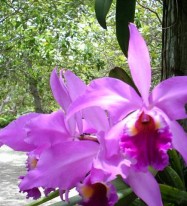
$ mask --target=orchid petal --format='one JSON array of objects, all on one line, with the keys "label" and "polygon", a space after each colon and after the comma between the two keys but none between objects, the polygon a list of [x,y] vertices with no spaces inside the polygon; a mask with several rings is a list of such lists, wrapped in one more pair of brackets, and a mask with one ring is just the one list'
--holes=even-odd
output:
[{"label": "orchid petal", "polygon": [[4,128],[0,130],[0,142],[4,144],[17,151],[30,151],[34,149],[35,148],[33,144],[29,144],[25,142],[26,134],[26,132],[25,127],[28,122],[36,118],[42,114],[32,113],[30,113],[22,116],[12,122],[7,126]]},{"label": "orchid petal", "polygon": [[57,187],[64,190],[69,189],[73,187],[84,178],[91,168],[92,162],[98,151],[99,146],[97,143],[89,141],[75,141],[71,142],[68,142],[57,144],[50,148],[44,151],[41,155],[36,169],[29,172],[21,182],[20,187],[22,190],[29,189],[40,186],[48,188],[55,188]]},{"label": "orchid petal", "polygon": [[102,78],[92,81],[91,83],[87,88],[86,92],[81,96],[74,101],[70,107],[68,111],[70,113],[67,115],[67,119],[68,118],[76,112],[77,112],[83,109],[94,106],[98,106],[106,110],[109,110],[112,118],[117,121],[119,118],[123,118],[124,117],[130,112],[138,108],[142,105],[142,101],[140,97],[138,95],[133,88],[119,80],[113,78],[107,77],[103,78]]},{"label": "orchid petal", "polygon": [[[66,86],[68,90],[69,96],[70,94],[71,101],[73,101],[78,97],[84,93],[86,89],[86,84],[78,77],[73,73],[70,71],[68,70],[63,73],[66,82]],[[77,114],[76,113],[75,117],[78,128],[81,134],[83,131],[82,118],[82,114],[81,112]],[[61,72],[62,74],[62,71]],[[72,132],[72,129],[71,130]]]},{"label": "orchid petal", "polygon": [[30,121],[26,128],[27,130],[27,138],[24,140],[28,143],[29,143],[33,144],[37,146],[46,145],[52,145],[57,143],[66,141],[70,140],[70,135],[67,130],[65,126],[64,119],[64,113],[60,110],[57,111],[50,114],[43,114],[36,118]]},{"label": "orchid petal", "polygon": [[97,130],[98,131],[107,131],[109,128],[109,123],[107,115],[105,111],[99,107],[91,107],[93,108],[88,108],[83,110],[83,116],[85,120],[89,123],[90,127],[91,129],[91,127]]},{"label": "orchid petal", "polygon": [[57,71],[58,70],[54,69],[51,74],[50,81],[50,83],[53,94],[54,97],[57,102],[64,110],[66,112],[71,102],[70,97],[68,93],[67,88],[65,86],[61,76],[59,77],[58,78]]},{"label": "orchid petal", "polygon": [[[106,138],[103,132],[101,132],[98,138],[100,143],[100,150],[97,156],[98,157],[94,159],[93,163],[93,167],[91,171],[92,182],[93,181],[101,181],[108,182],[115,179],[117,175],[120,175],[125,179],[128,175],[131,162],[122,155],[119,150],[119,143],[117,144],[118,141],[113,141],[115,142],[109,141],[109,142],[105,139],[110,135],[106,134]],[[115,152],[110,150],[112,150],[115,149]],[[118,137],[118,133],[117,135],[114,137]]]},{"label": "orchid petal", "polygon": [[172,142],[173,148],[177,150],[181,155],[184,159],[187,165],[187,135],[183,128],[176,122],[174,121],[172,121],[168,124],[170,124],[170,128],[173,135]]},{"label": "orchid petal", "polygon": [[145,173],[143,172],[131,171],[129,174],[128,178],[125,180],[130,186],[137,196],[141,198],[147,205],[152,206],[162,206],[163,204],[162,205],[161,195],[158,183],[150,172]]},{"label": "orchid petal", "polygon": [[130,23],[132,24],[129,24],[130,36],[128,54],[128,62],[133,80],[139,91],[145,103],[147,104],[150,86],[151,84],[151,72],[150,59],[148,49],[145,42],[143,38],[134,24]]},{"label": "orchid petal", "polygon": [[172,120],[182,119],[187,117],[187,115],[185,109],[185,105],[187,102],[187,92],[186,88],[187,82],[187,76],[176,76],[178,77],[173,77],[163,81],[154,88],[150,96],[150,100],[152,104],[163,110],[169,117]]},{"label": "orchid petal", "polygon": [[78,77],[73,73],[69,70],[65,72],[64,75],[66,82],[67,88],[72,101],[73,101],[78,97],[84,93],[86,89],[86,84]]},{"label": "orchid petal", "polygon": [[[108,132],[105,136],[103,144],[105,144],[106,148],[106,154],[108,158],[112,158],[111,157],[116,155],[120,153],[120,149],[119,145],[120,139],[123,134],[124,130],[124,127],[126,119],[123,120],[113,126]],[[102,141],[102,138],[101,139]]]}]

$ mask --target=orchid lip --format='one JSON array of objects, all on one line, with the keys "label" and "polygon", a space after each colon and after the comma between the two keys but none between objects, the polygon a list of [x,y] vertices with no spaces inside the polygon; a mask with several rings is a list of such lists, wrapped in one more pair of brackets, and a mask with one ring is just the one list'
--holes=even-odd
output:
[{"label": "orchid lip", "polygon": [[119,144],[121,150],[126,156],[131,158],[135,160],[135,167],[142,170],[151,166],[157,170],[161,170],[167,165],[169,161],[167,153],[167,149],[171,149],[171,134],[168,126],[163,116],[153,110],[154,111],[137,111],[133,114],[130,114],[125,123],[124,131]]}]

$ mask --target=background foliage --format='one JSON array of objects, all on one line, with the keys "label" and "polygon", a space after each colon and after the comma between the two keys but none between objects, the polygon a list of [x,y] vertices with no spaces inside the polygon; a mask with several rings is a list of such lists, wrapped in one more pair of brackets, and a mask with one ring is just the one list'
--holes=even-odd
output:
[{"label": "background foliage", "polygon": [[[49,81],[50,73],[54,67],[70,69],[88,83],[93,79],[100,76],[107,76],[112,69],[117,67],[122,68],[128,72],[128,68],[125,57],[126,53],[122,47],[123,53],[120,48],[121,42],[119,33],[115,20],[121,16],[117,13],[121,11],[120,3],[130,2],[126,0],[102,0],[107,3],[104,8],[98,0],[78,0],[74,1],[70,0],[1,0],[0,5],[1,9],[0,14],[0,118],[0,127],[3,127],[19,115],[32,111],[47,113],[57,108],[58,106],[53,99],[50,89]],[[136,24],[146,40],[149,48],[152,61],[153,73],[153,84],[156,84],[160,79],[160,72],[162,37],[162,1],[160,0],[137,0],[135,15],[131,14]],[[187,171],[183,161],[176,151],[173,150],[169,152],[170,158],[170,164],[165,170],[155,174],[161,190],[164,203],[171,206],[183,205],[187,205],[187,195],[186,191],[187,183]],[[123,185],[120,191],[120,186],[121,182],[115,184],[121,198],[117,205],[145,205],[142,201],[135,196],[131,189]],[[45,199],[31,205],[37,205],[46,200]],[[118,43],[116,39],[116,29],[117,31]],[[73,200],[72,206],[78,200]],[[101,26],[108,29],[106,30],[102,29]],[[96,19],[96,15],[99,22],[99,24]],[[59,194],[53,193],[53,196]]]},{"label": "background foliage", "polygon": [[[81,77],[84,81],[88,82],[96,77],[108,75],[109,71],[115,67],[128,68],[125,58],[118,44],[115,34],[115,2],[112,3],[111,7],[106,19],[107,26],[107,30],[102,29],[96,19],[94,8],[94,1],[84,0],[85,1],[59,0],[54,1],[46,0],[2,0],[0,3],[1,10],[0,15],[0,82],[1,86],[0,91],[0,125],[4,126],[11,120],[21,114],[32,111],[43,112],[49,112],[58,107],[52,97],[49,84],[50,73],[54,67],[69,69]],[[159,80],[161,43],[161,26],[162,6],[159,1],[150,1],[142,0],[137,2],[135,22],[146,39],[151,52],[152,62],[157,81]]]}]

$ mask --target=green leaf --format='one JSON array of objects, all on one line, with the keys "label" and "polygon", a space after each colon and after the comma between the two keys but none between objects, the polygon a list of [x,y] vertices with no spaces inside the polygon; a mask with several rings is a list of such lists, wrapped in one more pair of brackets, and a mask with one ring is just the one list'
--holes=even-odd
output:
[{"label": "green leaf", "polygon": [[118,192],[119,201],[114,205],[116,206],[120,206],[129,205],[134,202],[134,201],[137,197],[134,193],[131,188],[129,188],[125,189],[122,193],[122,190],[119,194]]},{"label": "green leaf", "polygon": [[179,189],[166,185],[160,184],[160,188],[162,196],[163,201],[167,202],[168,203],[173,203],[181,205],[187,205],[187,192],[179,190]]},{"label": "green leaf", "polygon": [[119,206],[130,205],[137,197],[129,186],[125,184],[123,179],[119,176],[114,180],[113,179],[112,183],[115,187],[116,188],[119,200],[115,205],[115,206]]},{"label": "green leaf", "polygon": [[132,206],[146,206],[146,204],[140,199],[138,198],[137,197],[131,205]]},{"label": "green leaf", "polygon": [[126,71],[119,67],[115,67],[114,69],[110,70],[109,75],[111,77],[116,78],[123,81],[124,82],[128,84],[134,88],[137,92],[138,94],[139,92],[132,79],[128,74],[127,72],[126,74]]},{"label": "green leaf", "polygon": [[109,10],[111,6],[112,2],[112,0],[95,0],[95,9],[96,17],[100,25],[105,29],[107,28],[106,23],[106,17]]},{"label": "green leaf", "polygon": [[128,26],[129,22],[134,22],[134,18],[135,10],[136,0],[117,0],[116,5],[116,33],[117,39],[121,49],[127,58],[128,49],[129,37],[129,30]]},{"label": "green leaf", "polygon": [[164,181],[162,182],[165,183],[169,185],[177,188],[181,190],[185,190],[185,186],[180,177],[174,169],[171,169],[173,168],[169,166],[167,167],[162,171],[158,173],[159,178]]},{"label": "green leaf", "polygon": [[184,177],[182,163],[181,158],[177,152],[176,150],[169,150],[168,152],[170,160],[170,164],[173,169],[177,172],[183,182],[184,182]]},{"label": "green leaf", "polygon": [[69,199],[69,203],[61,201],[60,202],[49,205],[50,206],[75,206],[81,199],[81,197],[77,195],[78,196],[75,196]]}]

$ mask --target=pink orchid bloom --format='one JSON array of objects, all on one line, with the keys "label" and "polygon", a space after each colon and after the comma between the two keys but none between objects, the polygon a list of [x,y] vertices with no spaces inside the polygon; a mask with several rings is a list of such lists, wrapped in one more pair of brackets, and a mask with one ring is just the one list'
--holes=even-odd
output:
[{"label": "pink orchid bloom", "polygon": [[[91,168],[92,162],[98,151],[99,145],[95,135],[96,132],[109,127],[106,114],[101,108],[93,108],[94,114],[87,109],[77,114],[69,120],[65,122],[65,116],[71,103],[86,90],[86,85],[76,75],[69,71],[63,72],[64,80],[62,77],[62,70],[59,77],[55,68],[51,75],[50,81],[53,94],[56,100],[60,105],[62,109],[59,110],[50,114],[40,114],[32,113],[22,116],[8,125],[8,126],[0,131],[0,141],[15,150],[28,152],[27,168],[28,172],[25,176],[21,176],[20,190],[28,193],[27,197],[40,198],[40,192],[37,187],[43,187],[46,191],[53,190],[53,188],[58,188],[61,190],[68,190],[75,186],[84,178]],[[94,133],[93,137],[88,134]],[[96,121],[97,117],[101,117]]]},{"label": "pink orchid bloom", "polygon": [[[187,164],[187,136],[182,127],[178,124],[176,120],[183,119],[187,117],[185,106],[187,102],[187,93],[186,89],[187,81],[187,76],[179,76],[170,78],[160,83],[149,93],[151,82],[151,70],[149,53],[145,42],[133,23],[129,25],[130,33],[130,38],[128,54],[128,62],[133,80],[141,96],[129,85],[117,79],[106,77],[94,80],[90,84],[83,95],[73,102],[69,109],[68,119],[73,114],[83,109],[95,106],[99,106],[107,111],[116,124],[105,134],[104,139],[106,147],[106,152],[105,159],[101,158],[95,165],[96,169],[100,163],[99,161],[108,162],[106,165],[115,165],[113,162],[114,157],[129,159],[132,163],[129,173],[125,180],[132,188],[136,194],[144,200],[148,205],[155,206],[162,205],[159,188],[157,183],[148,169],[150,166],[157,170],[163,170],[169,163],[167,151],[170,149],[176,149],[182,156]],[[123,177],[123,172],[120,168],[118,171]]]},{"label": "pink orchid bloom", "polygon": [[162,82],[154,88],[150,94],[149,93],[151,78],[151,71],[149,54],[145,42],[135,26],[136,25],[130,24],[130,39],[128,55],[128,61],[133,79],[141,95],[141,98],[133,88],[120,80],[107,77],[97,79],[91,82],[83,96],[79,97],[73,103],[69,109],[69,113],[67,118],[76,112],[85,108],[95,106],[99,106],[108,111],[113,118],[121,127],[123,134],[118,141],[121,151],[133,159],[137,160],[137,167],[141,169],[145,167],[152,166],[158,170],[162,170],[168,163],[168,159],[167,150],[174,148],[181,154],[187,163],[187,150],[185,149],[187,145],[187,136],[183,129],[175,120],[186,118],[185,104],[187,103],[187,93],[186,88],[187,80],[187,76],[181,76],[173,77]]}]

